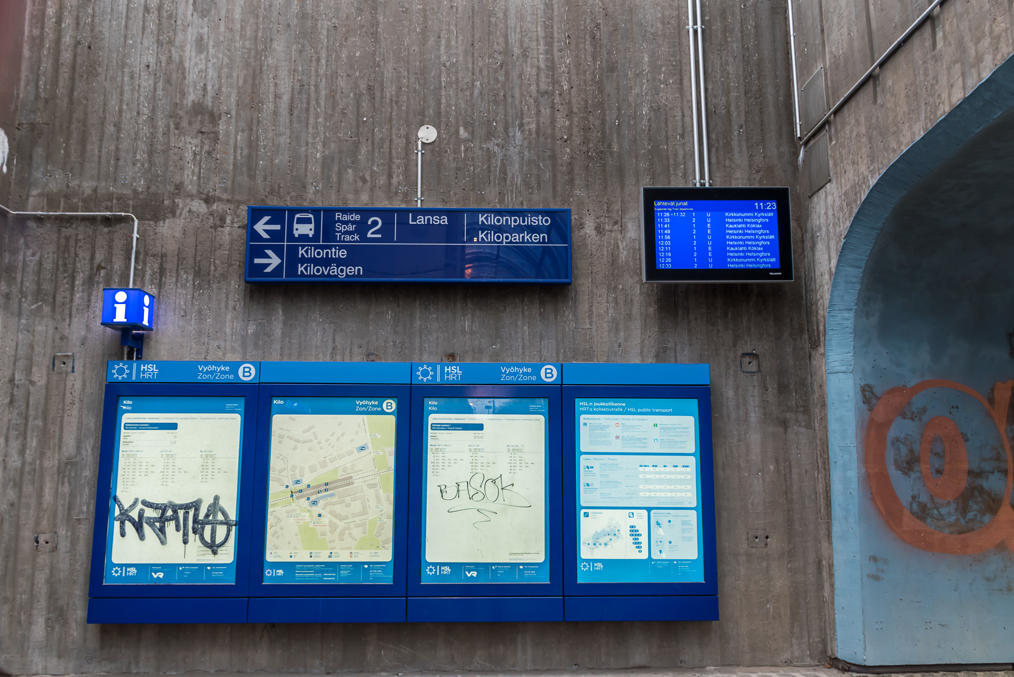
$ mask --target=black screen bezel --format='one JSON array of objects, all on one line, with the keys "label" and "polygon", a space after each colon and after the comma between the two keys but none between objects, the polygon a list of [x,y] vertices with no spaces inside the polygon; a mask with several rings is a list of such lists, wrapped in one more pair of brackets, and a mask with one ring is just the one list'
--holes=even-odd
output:
[{"label": "black screen bezel", "polygon": [[[793,280],[791,225],[789,209],[789,189],[785,187],[642,187],[641,206],[642,253],[642,278],[644,282],[788,282]],[[658,269],[656,258],[654,200],[775,200],[777,205],[778,225],[779,268],[731,269]]]}]

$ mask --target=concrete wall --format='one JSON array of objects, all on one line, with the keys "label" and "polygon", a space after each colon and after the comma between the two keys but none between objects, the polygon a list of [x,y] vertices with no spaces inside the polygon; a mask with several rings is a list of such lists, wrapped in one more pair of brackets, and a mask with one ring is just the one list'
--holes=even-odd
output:
[{"label": "concrete wall", "polygon": [[[877,499],[892,492],[944,536],[975,532],[993,516],[1007,514],[994,498],[1005,439],[978,398],[1009,375],[1003,317],[993,310],[1009,306],[1008,240],[1002,191],[988,187],[1009,184],[1009,173],[997,171],[1005,160],[996,133],[961,149],[1014,104],[1010,81],[1014,43],[1013,3],[947,2],[834,117],[825,137],[817,137],[803,161],[809,192],[806,232],[808,308],[818,427],[829,426],[835,564],[836,656],[864,664],[1009,661],[1001,630],[1008,612],[994,601],[1010,577],[1003,550],[977,554],[935,548],[908,530],[917,517],[902,527]],[[818,119],[883,50],[875,47],[878,25],[907,26],[929,3],[794,3],[801,16],[801,76],[822,67],[828,97],[809,118]],[[885,430],[887,470],[868,465],[880,448],[865,437],[887,390],[933,378],[965,383],[971,392],[930,393]],[[962,477],[953,437],[935,435],[931,419],[940,413],[952,417],[965,436],[969,474]],[[830,182],[821,187],[812,163],[826,152]],[[927,441],[928,476],[910,462],[921,457],[920,440]],[[945,475],[959,494],[945,501],[937,485]],[[819,407],[826,385],[828,409]],[[942,440],[952,440],[942,457]]]},{"label": "concrete wall", "polygon": [[[855,214],[873,184],[899,155],[917,140],[1014,52],[1014,1],[994,0],[987,2],[959,2],[948,1],[894,55],[866,85],[834,117],[828,127],[831,182],[815,192],[806,203],[806,288],[813,291],[808,308],[808,330],[813,347],[823,347],[827,305],[839,250]],[[819,67],[831,71],[840,67],[857,77],[875,61],[862,39],[833,41],[823,36],[862,33],[867,19],[872,26],[881,16],[893,17],[906,3],[869,0],[817,3],[796,0],[793,5],[797,18],[797,62],[801,86]],[[929,3],[915,1],[902,20],[891,19],[902,31]],[[818,389],[824,379],[823,351],[817,350],[810,355]],[[826,96],[825,112],[844,90],[838,87]],[[862,22],[842,15],[846,8],[860,17]]]},{"label": "concrete wall", "polygon": [[[731,664],[814,664],[828,655],[825,569],[829,543],[823,449],[813,416],[807,335],[808,284],[648,286],[639,281],[638,193],[641,185],[690,184],[693,169],[684,5],[671,2],[299,2],[32,2],[28,4],[8,205],[20,209],[130,210],[142,218],[137,283],[160,297],[160,327],[145,349],[152,359],[436,360],[453,353],[460,360],[679,361],[713,365],[720,623],[678,623],[359,626],[87,626],[84,621],[104,360],[118,356],[118,336],[98,325],[99,289],[127,281],[129,225],[101,219],[7,219],[0,224],[0,529],[0,669],[17,672],[235,670],[503,669]],[[572,207],[575,283],[566,288],[362,285],[248,286],[242,280],[246,204],[407,205],[414,196],[414,132],[423,123],[435,124],[442,136],[426,153],[426,205]],[[712,173],[717,184],[796,185],[785,3],[705,2]],[[759,354],[760,373],[740,371],[740,355]],[[798,272],[814,276],[802,246]],[[748,546],[757,533],[768,536],[762,549]]]}]

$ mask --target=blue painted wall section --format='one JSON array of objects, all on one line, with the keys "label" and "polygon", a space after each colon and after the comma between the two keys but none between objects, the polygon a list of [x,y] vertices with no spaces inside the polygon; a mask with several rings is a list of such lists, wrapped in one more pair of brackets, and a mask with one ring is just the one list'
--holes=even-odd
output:
[{"label": "blue painted wall section", "polygon": [[1012,382],[1009,308],[1014,306],[1008,263],[1014,258],[1014,241],[1009,224],[1014,209],[1009,158],[1014,149],[1014,60],[1008,60],[888,169],[871,190],[852,223],[838,261],[827,319],[827,366],[837,657],[863,665],[1001,663],[1010,661],[1009,629],[1014,623],[1014,610],[1008,602],[1014,583],[1011,550],[1014,545],[1012,423],[1010,403]]},{"label": "blue painted wall section", "polygon": [[[170,623],[638,620],[716,620],[717,605],[709,375],[708,365],[509,363],[376,363],[160,361],[113,361],[108,364],[87,620],[93,623]],[[353,451],[361,457],[360,487],[328,472],[315,456],[302,468],[289,454],[310,455],[301,433],[320,416],[328,422],[356,418],[344,431],[369,430]],[[327,540],[329,519],[354,527],[334,510],[352,491],[371,492],[361,536],[336,544]],[[621,518],[641,526],[593,538],[575,525],[594,511],[603,528]],[[307,513],[298,537],[280,535],[272,514],[292,518]],[[158,487],[169,485],[210,496],[161,496]],[[601,484],[579,465],[585,463],[603,467]],[[519,540],[496,556],[495,543]]]}]

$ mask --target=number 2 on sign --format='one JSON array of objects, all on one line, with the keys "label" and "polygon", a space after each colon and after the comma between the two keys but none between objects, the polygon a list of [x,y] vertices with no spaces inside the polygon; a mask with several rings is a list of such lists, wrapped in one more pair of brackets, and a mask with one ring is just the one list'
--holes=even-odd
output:
[{"label": "number 2 on sign", "polygon": [[382,238],[381,234],[378,232],[381,227],[382,223],[380,217],[372,217],[368,219],[368,225],[374,226],[368,231],[367,236],[369,238]]}]

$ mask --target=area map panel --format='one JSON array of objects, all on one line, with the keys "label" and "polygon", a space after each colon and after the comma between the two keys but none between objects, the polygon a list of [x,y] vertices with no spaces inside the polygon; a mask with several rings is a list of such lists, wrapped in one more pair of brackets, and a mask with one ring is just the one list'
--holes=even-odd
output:
[{"label": "area map panel", "polygon": [[549,581],[548,531],[549,527],[547,467],[548,463],[548,400],[543,398],[426,398],[424,450],[424,517],[421,583],[541,583]]},{"label": "area map panel", "polygon": [[779,221],[776,200],[654,200],[655,262],[658,270],[777,269],[781,266],[779,248]]},{"label": "area map panel", "polygon": [[575,438],[578,443],[576,462],[578,516],[577,525],[577,582],[582,583],[656,583],[705,581],[701,544],[703,538],[701,514],[700,448],[697,400],[687,399],[645,398],[579,398],[575,400]]},{"label": "area map panel", "polygon": [[393,554],[396,421],[398,398],[376,397],[307,397],[272,397],[266,530],[263,580],[264,584],[389,584],[394,580]]},{"label": "area map panel", "polygon": [[118,402],[103,581],[106,585],[228,584],[235,583],[237,523],[244,400],[237,397],[119,397]]}]

